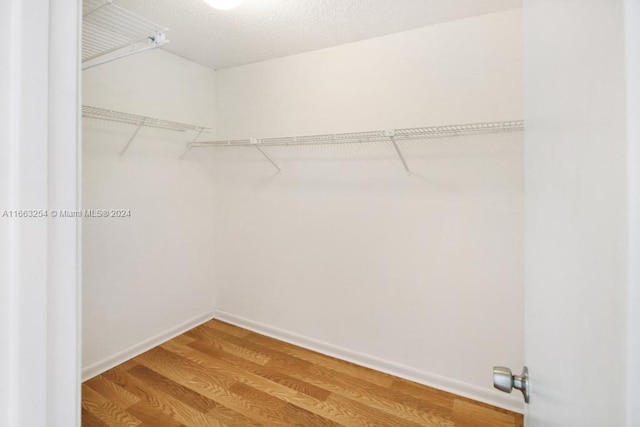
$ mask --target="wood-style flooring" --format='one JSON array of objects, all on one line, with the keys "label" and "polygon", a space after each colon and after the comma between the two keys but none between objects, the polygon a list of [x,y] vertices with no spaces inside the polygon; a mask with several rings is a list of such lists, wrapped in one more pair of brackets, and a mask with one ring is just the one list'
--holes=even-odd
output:
[{"label": "wood-style flooring", "polygon": [[330,357],[239,328],[217,320],[212,320],[85,382],[82,387],[82,425],[86,427],[123,426],[175,427],[182,426],[303,426],[436,426],[521,427],[523,422],[520,415]]}]

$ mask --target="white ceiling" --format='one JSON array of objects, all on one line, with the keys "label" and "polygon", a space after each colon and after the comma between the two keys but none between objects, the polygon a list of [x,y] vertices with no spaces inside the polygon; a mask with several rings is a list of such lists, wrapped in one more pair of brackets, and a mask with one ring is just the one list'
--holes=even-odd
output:
[{"label": "white ceiling", "polygon": [[168,37],[172,43],[162,49],[214,69],[226,68],[319,49],[420,27],[431,24],[520,7],[523,0],[247,0],[238,8],[226,11],[213,9],[200,0],[114,0],[117,4],[169,28]]}]

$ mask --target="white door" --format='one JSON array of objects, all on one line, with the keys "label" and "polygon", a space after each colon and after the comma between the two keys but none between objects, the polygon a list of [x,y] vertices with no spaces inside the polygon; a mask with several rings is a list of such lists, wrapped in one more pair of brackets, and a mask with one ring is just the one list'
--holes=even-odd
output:
[{"label": "white door", "polygon": [[531,399],[526,408],[525,425],[529,427],[610,427],[638,425],[627,419],[627,346],[629,333],[627,296],[630,288],[628,238],[631,228],[628,216],[630,183],[628,163],[630,154],[627,130],[627,85],[625,77],[625,0],[569,0],[559,1],[525,0],[525,105],[527,129],[525,139],[525,355],[531,382]]}]

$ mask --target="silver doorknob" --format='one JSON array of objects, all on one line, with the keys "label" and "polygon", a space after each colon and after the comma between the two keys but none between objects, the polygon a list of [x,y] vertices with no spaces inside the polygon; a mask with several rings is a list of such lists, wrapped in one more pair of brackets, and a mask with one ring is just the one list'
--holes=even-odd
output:
[{"label": "silver doorknob", "polygon": [[511,370],[506,367],[497,366],[493,368],[493,383],[495,388],[506,393],[510,393],[514,388],[520,390],[524,396],[525,403],[529,403],[530,391],[529,383],[528,368],[524,367],[521,375],[513,375]]}]

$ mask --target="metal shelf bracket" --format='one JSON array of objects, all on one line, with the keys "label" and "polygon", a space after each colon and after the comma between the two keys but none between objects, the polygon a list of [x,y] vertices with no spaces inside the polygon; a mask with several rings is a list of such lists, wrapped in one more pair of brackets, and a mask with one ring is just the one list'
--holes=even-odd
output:
[{"label": "metal shelf bracket", "polygon": [[180,160],[184,160],[185,157],[190,151],[193,147],[193,145],[204,131],[206,129],[202,128],[201,127],[198,131],[197,135],[196,135],[187,142],[186,146],[184,151],[179,158]]},{"label": "metal shelf bracket", "polygon": [[404,168],[410,176],[411,173],[411,170],[410,170],[406,161],[395,138],[396,134],[396,133],[395,129],[389,129],[384,131],[384,135],[389,138],[392,143],[397,154]]},{"label": "metal shelf bracket", "polygon": [[129,139],[127,143],[124,147],[119,154],[119,156],[120,160],[121,160],[142,127],[144,125],[145,121],[143,118],[137,125],[135,130],[134,132]]},{"label": "metal shelf bracket", "polygon": [[269,157],[259,145],[260,143],[259,139],[253,138],[250,141],[251,144],[254,145],[261,154],[277,169],[278,173],[281,172],[281,168],[272,160],[270,156]]}]

